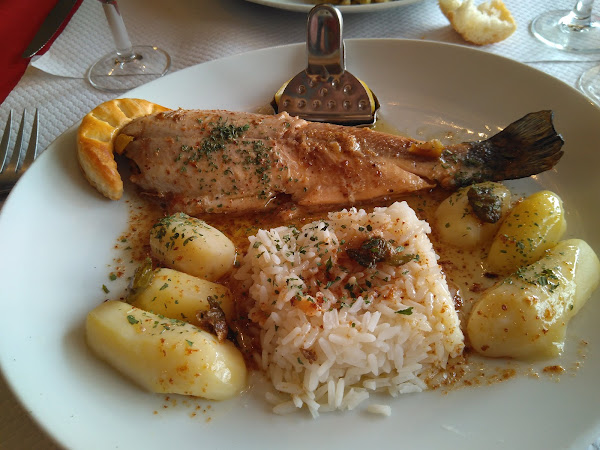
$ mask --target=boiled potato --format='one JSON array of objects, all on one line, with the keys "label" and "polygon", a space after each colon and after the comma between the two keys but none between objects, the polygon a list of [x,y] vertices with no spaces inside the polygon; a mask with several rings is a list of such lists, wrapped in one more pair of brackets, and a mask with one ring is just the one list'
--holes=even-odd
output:
[{"label": "boiled potato", "polygon": [[97,307],[88,314],[86,322],[86,336],[88,344],[95,354],[145,389],[158,393],[173,393],[197,396],[213,400],[222,400],[237,395],[245,387],[247,373],[243,357],[240,352],[230,341],[218,342],[215,336],[183,321],[165,318],[119,301],[107,301]]},{"label": "boiled potato", "polygon": [[598,286],[600,279],[600,263],[597,256],[587,243],[577,238],[560,242],[535,263],[521,269],[485,293],[472,310],[467,326],[468,337],[473,348],[483,355],[494,357],[511,357],[521,359],[533,359],[557,356],[563,350],[566,328],[569,321],[580,309]]},{"label": "boiled potato", "polygon": [[[458,248],[471,249],[491,240],[499,228],[501,218],[506,215],[510,208],[511,195],[509,189],[500,183],[487,182],[462,188],[443,201],[438,207],[435,213],[435,226],[441,240],[446,243]],[[495,219],[483,220],[477,215],[469,198],[469,191],[472,189],[486,190],[495,201],[495,209],[496,215]]]},{"label": "boiled potato", "polygon": [[543,255],[544,251],[554,246],[561,238],[566,230],[566,223],[562,201],[557,195],[549,191],[541,191],[531,195],[515,206],[503,222],[492,243],[486,262],[488,271],[496,273],[508,274],[520,267],[528,265],[536,261]]},{"label": "boiled potato", "polygon": [[161,261],[167,267],[187,273],[191,275],[211,281],[216,280],[230,271],[235,261],[235,248],[231,240],[218,230],[201,220],[189,216],[183,213],[178,213],[162,219],[153,226],[150,235],[150,243],[153,256]]},{"label": "boiled potato", "polygon": [[161,268],[153,271],[147,283],[143,286],[137,286],[128,299],[129,303],[141,309],[165,316],[169,318],[182,320],[200,327],[200,322],[196,316],[198,311],[208,311],[210,306],[207,298],[210,296],[218,302],[227,319],[231,321],[233,314],[233,301],[229,290],[225,286],[202,279],[169,268]]}]

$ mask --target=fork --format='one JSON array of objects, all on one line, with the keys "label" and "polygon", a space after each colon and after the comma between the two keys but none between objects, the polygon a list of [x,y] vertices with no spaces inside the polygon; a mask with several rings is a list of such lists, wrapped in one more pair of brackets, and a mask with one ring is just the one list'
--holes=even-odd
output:
[{"label": "fork", "polygon": [[15,144],[9,159],[9,148],[11,136],[12,120],[12,110],[10,111],[0,144],[0,195],[7,194],[35,159],[37,155],[38,129],[39,114],[36,108],[28,146],[24,151],[23,138],[24,127],[26,115],[24,110],[16,139]]}]

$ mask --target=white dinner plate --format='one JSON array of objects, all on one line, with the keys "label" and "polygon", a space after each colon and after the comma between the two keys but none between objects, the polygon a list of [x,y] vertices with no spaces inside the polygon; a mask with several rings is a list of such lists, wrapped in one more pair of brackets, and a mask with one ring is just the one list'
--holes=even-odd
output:
[{"label": "white dinner plate", "polygon": [[[349,5],[334,5],[343,13],[354,13],[382,11],[387,9],[394,8],[423,1],[424,0],[391,0],[391,1],[380,3],[361,4]],[[300,12],[308,12],[316,5],[308,0],[245,0],[253,3],[286,10]]]},{"label": "white dinner plate", "polygon": [[[71,449],[312,448],[515,449],[584,448],[600,436],[600,292],[596,292],[570,324],[565,355],[542,365],[560,364],[567,370],[560,376],[516,376],[502,383],[373,400],[391,405],[391,418],[368,414],[364,405],[349,413],[326,413],[314,421],[306,410],[287,416],[273,416],[258,387],[240,397],[220,403],[175,396],[155,395],[144,391],[95,358],[86,348],[83,325],[87,312],[117,292],[107,275],[121,253],[114,248],[119,236],[127,229],[129,188],[121,202],[110,201],[100,196],[83,178],[75,158],[75,128],[58,138],[37,160],[10,194],[0,215],[0,307],[4,315],[1,322],[0,363],[9,384],[34,418],[60,443]],[[347,68],[370,85],[382,104],[381,118],[402,131],[418,137],[433,130],[467,130],[466,134],[491,134],[530,111],[553,109],[556,129],[563,135],[565,154],[556,169],[513,185],[521,191],[550,188],[564,198],[569,226],[568,235],[585,239],[596,251],[600,250],[600,199],[600,151],[600,111],[575,90],[556,79],[522,64],[474,49],[423,41],[393,40],[347,40]],[[251,52],[184,69],[130,92],[127,96],[142,98],[173,108],[216,108],[253,111],[269,102],[278,87],[305,66],[304,43]],[[525,372],[529,364],[511,364]],[[101,285],[107,285],[112,292],[105,295]]]}]

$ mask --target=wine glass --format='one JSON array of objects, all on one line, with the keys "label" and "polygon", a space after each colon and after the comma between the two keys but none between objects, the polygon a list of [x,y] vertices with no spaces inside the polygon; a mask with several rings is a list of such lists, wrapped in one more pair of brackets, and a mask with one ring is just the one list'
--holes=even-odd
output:
[{"label": "wine glass", "polygon": [[122,18],[120,14],[116,0],[99,0],[103,7],[114,41],[116,50],[96,61],[87,71],[86,78],[93,87],[103,91],[118,92],[129,90],[147,82],[160,77],[167,73],[171,64],[171,59],[167,52],[157,47],[148,45],[140,46],[132,46]]},{"label": "wine glass", "polygon": [[593,101],[600,107],[600,64],[586,71],[581,75],[577,83],[577,87],[587,96]]},{"label": "wine glass", "polygon": [[593,0],[576,0],[576,4],[571,11],[561,10],[550,11],[542,14],[534,19],[531,23],[530,28],[533,35],[545,44],[558,49],[575,52],[591,52],[600,51],[600,18],[592,13]]}]

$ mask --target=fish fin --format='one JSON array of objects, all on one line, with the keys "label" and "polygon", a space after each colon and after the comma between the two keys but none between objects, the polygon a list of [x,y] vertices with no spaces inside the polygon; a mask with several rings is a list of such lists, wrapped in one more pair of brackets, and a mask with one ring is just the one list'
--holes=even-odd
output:
[{"label": "fish fin", "polygon": [[549,109],[531,113],[512,123],[503,130],[486,140],[470,143],[471,147],[466,154],[462,170],[458,171],[455,176],[455,185],[461,186],[484,181],[496,181],[523,178],[546,171],[554,167],[563,155],[562,148],[564,141],[554,128],[552,120],[553,114]]}]

